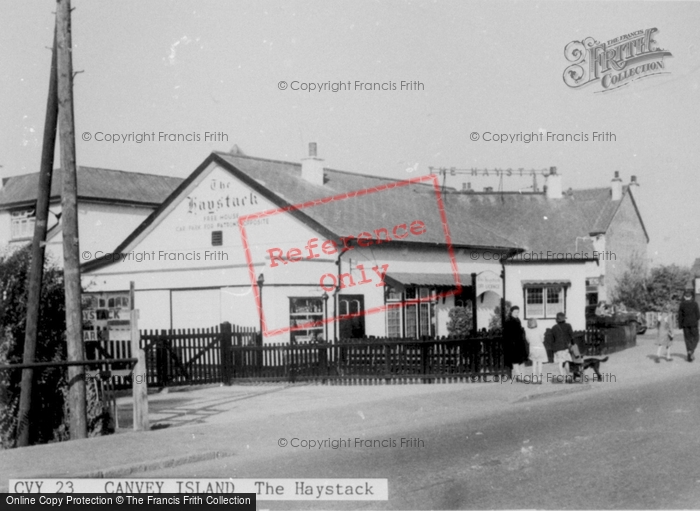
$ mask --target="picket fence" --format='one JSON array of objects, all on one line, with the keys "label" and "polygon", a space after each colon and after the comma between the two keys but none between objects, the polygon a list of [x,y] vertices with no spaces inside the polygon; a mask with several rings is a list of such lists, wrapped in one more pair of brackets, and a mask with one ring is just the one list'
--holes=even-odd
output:
[{"label": "picket fence", "polygon": [[[498,335],[483,335],[467,338],[410,339],[396,338],[375,338],[341,339],[332,343],[261,344],[260,333],[252,329],[224,323],[209,329],[141,331],[141,346],[146,353],[147,373],[141,376],[150,387],[160,387],[220,383],[224,384],[254,382],[317,382],[331,384],[380,384],[450,382],[457,381],[483,381],[490,377],[508,373],[504,363],[502,338]],[[605,330],[591,328],[575,333],[575,340],[583,354],[601,355],[629,347],[632,333],[621,328]],[[128,342],[112,341],[111,350],[125,357],[131,356]],[[130,386],[130,377],[119,376],[114,383],[116,388]]]}]

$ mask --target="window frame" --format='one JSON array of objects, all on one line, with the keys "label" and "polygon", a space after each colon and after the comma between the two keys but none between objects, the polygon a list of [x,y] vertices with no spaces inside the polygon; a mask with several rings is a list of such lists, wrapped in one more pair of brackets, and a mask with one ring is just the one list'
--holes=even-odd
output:
[{"label": "window frame", "polygon": [[25,209],[21,210],[15,210],[10,212],[10,240],[15,241],[31,239],[33,236],[36,219],[35,210],[31,209]]},{"label": "window frame", "polygon": [[[551,285],[527,285],[523,286],[523,319],[541,319],[545,320],[550,319],[555,319],[558,312],[562,312],[566,315],[567,305],[567,292],[568,286],[561,284],[562,285],[553,284]],[[543,311],[542,315],[532,315],[529,310],[528,303],[528,290],[534,290],[538,289],[542,291],[542,305]],[[550,315],[548,312],[548,306],[549,290],[559,290],[562,298],[561,302],[556,302],[562,304],[563,309],[558,310]]]},{"label": "window frame", "polygon": [[[435,288],[430,286],[409,286],[402,291],[389,287],[385,294],[385,304],[394,304],[401,303],[400,307],[387,309],[385,316],[385,332],[387,337],[395,337],[389,334],[389,311],[399,310],[399,338],[419,339],[423,337],[435,337],[437,333],[437,292]],[[409,328],[413,334],[409,336]]]}]

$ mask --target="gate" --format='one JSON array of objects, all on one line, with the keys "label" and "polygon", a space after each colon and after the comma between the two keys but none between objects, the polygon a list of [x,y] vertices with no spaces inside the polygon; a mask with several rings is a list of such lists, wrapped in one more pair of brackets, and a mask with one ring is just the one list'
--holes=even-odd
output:
[{"label": "gate", "polygon": [[260,343],[260,334],[253,327],[239,327],[226,322],[218,326],[206,329],[188,329],[149,331],[141,331],[142,347],[146,353],[148,371],[146,377],[149,386],[164,387],[175,385],[190,385],[216,383],[229,383],[233,374],[232,365],[255,364],[254,357],[236,357],[232,350],[232,346],[254,346]]}]

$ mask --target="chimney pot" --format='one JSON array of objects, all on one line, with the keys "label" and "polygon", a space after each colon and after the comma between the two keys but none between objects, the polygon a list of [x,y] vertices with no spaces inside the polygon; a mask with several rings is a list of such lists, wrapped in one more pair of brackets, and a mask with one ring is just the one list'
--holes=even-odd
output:
[{"label": "chimney pot", "polygon": [[546,177],[544,189],[545,195],[548,199],[561,199],[563,194],[562,185],[562,176],[557,173],[557,167],[550,167],[550,174]]},{"label": "chimney pot", "polygon": [[619,176],[619,171],[615,171],[614,175],[615,175],[611,182],[611,200],[617,201],[622,199],[622,181]]},{"label": "chimney pot", "polygon": [[323,160],[317,157],[317,144],[314,142],[309,143],[309,157],[302,159],[302,167],[301,171],[302,179],[313,184],[321,186],[325,184],[323,164]]}]

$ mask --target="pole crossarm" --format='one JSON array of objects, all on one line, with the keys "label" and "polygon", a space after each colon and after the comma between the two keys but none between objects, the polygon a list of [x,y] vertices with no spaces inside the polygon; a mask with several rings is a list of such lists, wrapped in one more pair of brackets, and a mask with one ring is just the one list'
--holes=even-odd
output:
[{"label": "pole crossarm", "polygon": [[122,363],[126,363],[132,366],[136,364],[138,360],[137,358],[121,358],[119,359],[89,360],[87,361],[64,361],[42,362],[27,363],[4,365],[0,365],[0,371],[17,369],[32,368],[62,367],[71,366],[79,366],[102,365],[106,364],[111,365]]}]

